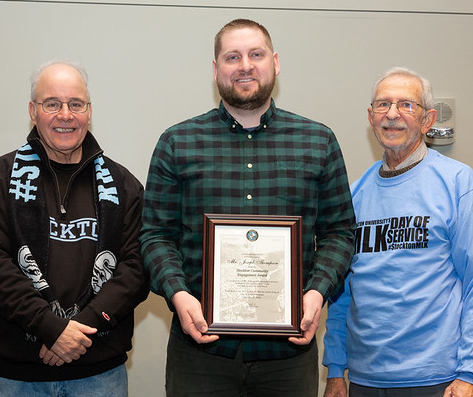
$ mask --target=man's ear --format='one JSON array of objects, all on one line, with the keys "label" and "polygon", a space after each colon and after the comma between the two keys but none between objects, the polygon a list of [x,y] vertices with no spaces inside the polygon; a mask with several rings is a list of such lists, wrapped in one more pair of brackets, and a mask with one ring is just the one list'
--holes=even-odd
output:
[{"label": "man's ear", "polygon": [[31,120],[33,124],[36,124],[36,108],[34,102],[30,101],[28,107],[28,109]]},{"label": "man's ear", "polygon": [[216,83],[217,79],[217,67],[216,62],[214,59],[212,62],[213,70],[213,74],[214,80]]},{"label": "man's ear", "polygon": [[373,113],[371,108],[368,108],[367,111],[368,115],[368,119],[370,123],[371,126],[374,127],[373,120]]},{"label": "man's ear", "polygon": [[424,134],[428,132],[435,123],[437,119],[437,112],[435,109],[431,109],[425,112],[427,113],[423,116],[421,133]]},{"label": "man's ear", "polygon": [[273,55],[275,71],[276,76],[278,76],[280,73],[281,69],[279,55],[276,51]]}]

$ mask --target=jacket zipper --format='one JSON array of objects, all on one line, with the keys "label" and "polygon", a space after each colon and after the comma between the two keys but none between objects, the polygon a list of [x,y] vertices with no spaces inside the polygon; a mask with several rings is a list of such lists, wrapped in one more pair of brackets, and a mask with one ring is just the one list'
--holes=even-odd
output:
[{"label": "jacket zipper", "polygon": [[66,208],[66,200],[73,180],[96,156],[100,154],[98,151],[95,155],[91,156],[83,163],[81,167],[74,172],[69,179],[63,197],[61,197],[58,178],[56,173],[53,169],[49,161],[48,162],[48,166],[50,171],[54,176],[56,188],[60,211],[63,215],[67,213]]}]

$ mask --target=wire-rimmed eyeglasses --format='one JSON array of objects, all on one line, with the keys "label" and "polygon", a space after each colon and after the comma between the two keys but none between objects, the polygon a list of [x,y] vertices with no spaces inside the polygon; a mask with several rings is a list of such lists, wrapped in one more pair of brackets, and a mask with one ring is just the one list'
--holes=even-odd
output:
[{"label": "wire-rimmed eyeglasses", "polygon": [[384,100],[376,100],[371,104],[373,112],[378,113],[386,113],[390,110],[392,105],[396,105],[397,110],[401,113],[408,114],[412,114],[416,112],[418,107],[425,109],[425,107],[415,101],[408,100],[404,100],[396,102],[391,102]]},{"label": "wire-rimmed eyeglasses", "polygon": [[46,113],[57,113],[61,111],[63,104],[67,104],[69,110],[73,113],[82,113],[86,112],[90,103],[79,99],[72,99],[66,102],[61,101],[57,99],[48,99],[43,102],[39,102],[33,101],[35,103],[42,106],[43,111]]}]

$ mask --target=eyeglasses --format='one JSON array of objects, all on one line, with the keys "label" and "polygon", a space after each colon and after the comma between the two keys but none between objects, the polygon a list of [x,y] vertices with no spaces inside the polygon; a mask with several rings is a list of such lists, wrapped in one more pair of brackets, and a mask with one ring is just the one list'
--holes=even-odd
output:
[{"label": "eyeglasses", "polygon": [[386,113],[390,110],[392,105],[396,105],[397,110],[401,113],[408,114],[412,114],[416,112],[418,107],[425,109],[425,107],[418,103],[414,101],[409,100],[405,100],[396,102],[391,102],[383,100],[377,100],[371,104],[373,113]]},{"label": "eyeglasses", "polygon": [[41,105],[44,112],[47,113],[57,113],[61,111],[63,104],[67,104],[69,110],[73,113],[83,113],[87,111],[90,102],[86,102],[79,99],[72,99],[67,102],[63,102],[57,99],[48,99],[41,103],[34,101],[35,104]]}]

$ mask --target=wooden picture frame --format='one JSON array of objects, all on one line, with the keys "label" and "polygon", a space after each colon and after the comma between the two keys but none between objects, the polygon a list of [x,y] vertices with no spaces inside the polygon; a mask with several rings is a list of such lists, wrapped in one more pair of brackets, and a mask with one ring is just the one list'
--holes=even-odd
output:
[{"label": "wooden picture frame", "polygon": [[208,334],[302,336],[300,325],[302,314],[302,222],[300,216],[274,216],[211,214],[204,214],[203,271],[202,294],[202,306],[204,315],[209,327]]}]

